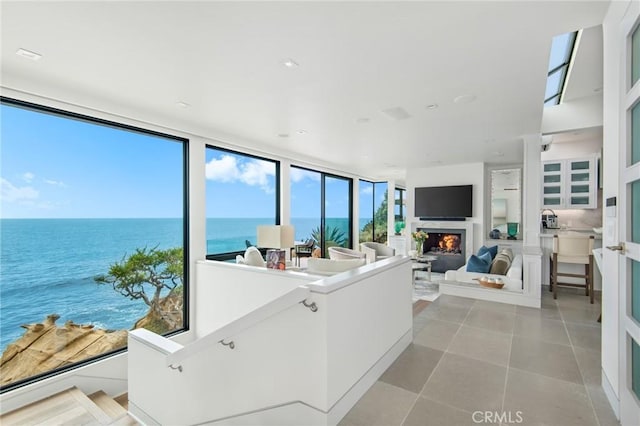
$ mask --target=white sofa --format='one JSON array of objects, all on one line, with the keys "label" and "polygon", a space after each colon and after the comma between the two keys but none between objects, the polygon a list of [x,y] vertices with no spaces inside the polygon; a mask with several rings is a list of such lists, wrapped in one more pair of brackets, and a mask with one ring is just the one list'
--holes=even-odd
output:
[{"label": "white sofa", "polygon": [[521,254],[514,255],[514,257],[510,267],[505,275],[500,275],[487,273],[467,272],[467,263],[456,270],[450,270],[445,272],[445,281],[453,281],[477,284],[480,287],[478,280],[483,277],[492,278],[500,278],[505,284],[502,290],[508,290],[521,292],[523,288],[522,274],[523,266],[523,259]]}]

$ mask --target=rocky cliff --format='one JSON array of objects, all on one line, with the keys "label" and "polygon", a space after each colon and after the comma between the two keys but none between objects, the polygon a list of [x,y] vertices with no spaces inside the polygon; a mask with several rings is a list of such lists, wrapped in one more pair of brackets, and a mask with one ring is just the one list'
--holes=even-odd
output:
[{"label": "rocky cliff", "polygon": [[[1,386],[75,363],[119,349],[127,345],[127,330],[107,330],[96,328],[92,325],[82,325],[68,321],[62,326],[55,325],[60,316],[52,313],[41,323],[22,325],[26,330],[22,337],[9,345],[0,358],[0,382]],[[137,321],[133,328],[143,327],[160,334],[182,327],[182,294],[175,294],[165,298],[160,302],[158,310],[150,310],[144,317]]]},{"label": "rocky cliff", "polygon": [[8,346],[0,359],[0,384],[5,385],[12,382],[65,366],[126,346],[127,342],[127,330],[112,331],[94,328],[94,325],[81,325],[68,321],[62,326],[57,326],[56,322],[59,316],[54,314],[47,317],[42,323],[23,325],[26,331],[23,336]]}]

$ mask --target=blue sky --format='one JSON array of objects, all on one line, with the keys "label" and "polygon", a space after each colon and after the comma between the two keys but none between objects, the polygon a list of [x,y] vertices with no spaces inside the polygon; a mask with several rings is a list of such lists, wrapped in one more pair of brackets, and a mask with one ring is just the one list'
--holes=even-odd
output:
[{"label": "blue sky", "polygon": [[1,109],[0,214],[2,218],[126,218],[149,217],[182,217],[182,145],[175,141],[87,123],[2,105]]},{"label": "blue sky", "polygon": [[[182,145],[176,141],[68,119],[5,105],[1,105],[0,174],[0,218],[149,218],[182,217]],[[274,163],[207,148],[206,159],[206,193],[207,217],[274,217],[275,172]],[[291,173],[292,217],[320,217],[320,173],[294,168]],[[327,177],[326,182],[326,217],[345,217],[348,213],[348,181]],[[363,199],[371,200],[370,188],[365,187],[360,191]]]}]

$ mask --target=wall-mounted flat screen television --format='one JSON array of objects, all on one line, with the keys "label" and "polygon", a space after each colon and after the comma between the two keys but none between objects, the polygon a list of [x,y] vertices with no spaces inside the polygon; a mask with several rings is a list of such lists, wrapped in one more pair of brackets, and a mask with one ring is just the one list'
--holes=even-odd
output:
[{"label": "wall-mounted flat screen television", "polygon": [[414,200],[415,210],[415,217],[427,219],[462,219],[473,216],[472,199],[472,185],[459,185],[457,186],[421,187],[416,187]]}]

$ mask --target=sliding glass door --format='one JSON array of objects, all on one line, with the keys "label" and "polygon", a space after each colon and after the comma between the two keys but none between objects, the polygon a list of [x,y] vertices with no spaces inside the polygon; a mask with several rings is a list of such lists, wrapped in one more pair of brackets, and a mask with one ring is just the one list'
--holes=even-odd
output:
[{"label": "sliding glass door", "polygon": [[300,242],[313,238],[323,257],[327,257],[327,248],[331,246],[351,247],[352,223],[352,180],[347,178],[298,167],[291,166],[291,223],[294,227],[296,240]]}]

